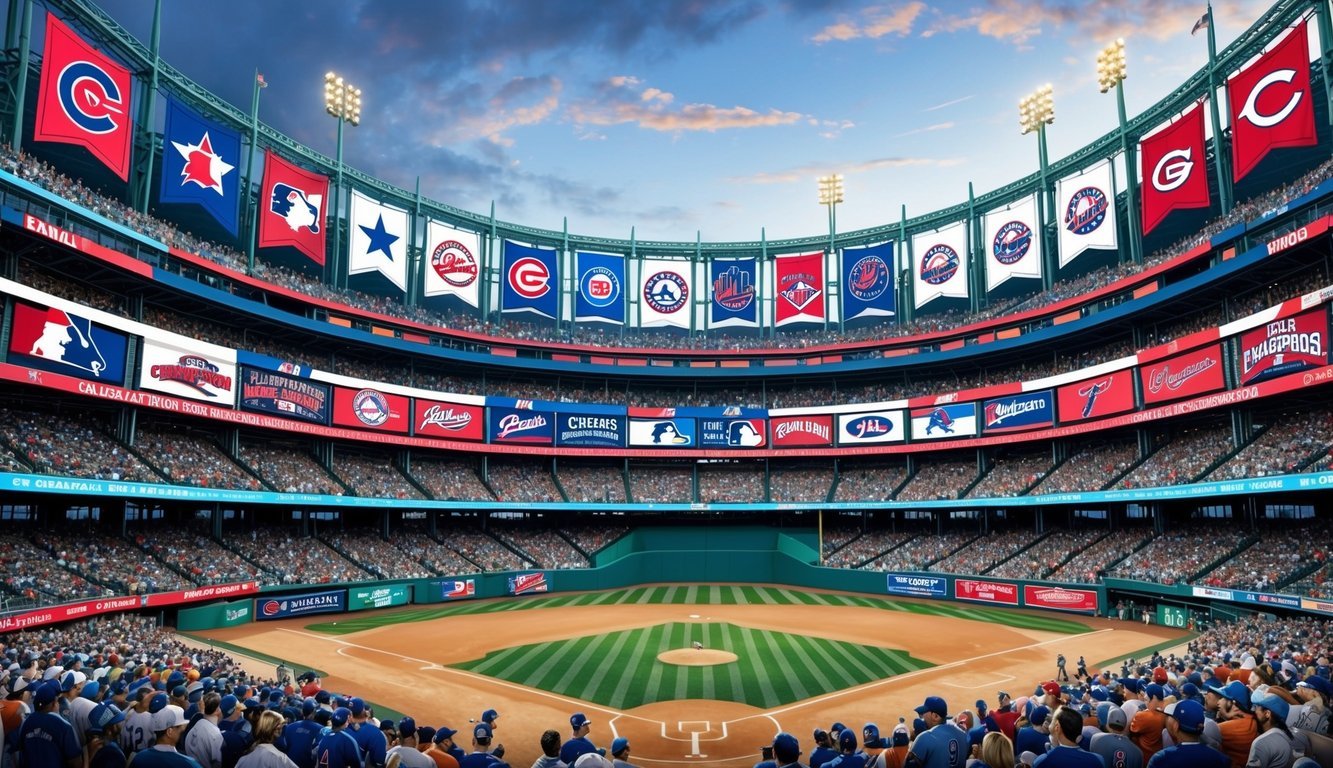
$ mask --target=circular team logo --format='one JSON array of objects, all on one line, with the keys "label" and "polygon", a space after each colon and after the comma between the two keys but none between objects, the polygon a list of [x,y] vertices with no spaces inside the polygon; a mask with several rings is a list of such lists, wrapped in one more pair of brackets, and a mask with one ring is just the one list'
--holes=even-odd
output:
[{"label": "circular team logo", "polygon": [[870,255],[861,258],[854,263],[850,271],[850,282],[847,288],[853,297],[864,302],[872,301],[882,295],[889,285],[890,273],[889,267],[881,257],[876,255]]},{"label": "circular team logo", "polygon": [[438,276],[451,286],[462,288],[470,285],[476,281],[479,271],[476,259],[464,245],[456,241],[450,240],[442,242],[435,247],[430,258],[430,264]]},{"label": "circular team logo", "polygon": [[261,611],[264,615],[271,616],[278,614],[281,609],[280,603],[276,600],[271,599],[264,602],[262,606]]},{"label": "circular team logo", "polygon": [[551,275],[546,265],[539,259],[532,257],[523,257],[515,260],[508,270],[508,282],[511,288],[523,298],[536,299],[546,294],[550,289],[550,283]]},{"label": "circular team logo", "polygon": [[386,397],[380,392],[370,389],[363,389],[356,393],[353,399],[353,409],[356,416],[360,421],[368,426],[375,427],[382,425],[387,421],[390,415],[390,408]]},{"label": "circular team logo", "polygon": [[602,308],[610,306],[620,298],[620,285],[618,277],[609,268],[597,266],[586,271],[580,281],[580,291],[585,300],[595,307]]},{"label": "circular team logo", "polygon": [[688,286],[684,278],[674,272],[668,271],[662,271],[653,275],[644,283],[643,296],[646,303],[655,311],[661,314],[670,314],[676,312],[686,305],[689,293]]},{"label": "circular team logo", "polygon": [[1069,201],[1064,218],[1064,224],[1067,230],[1077,235],[1087,235],[1096,230],[1105,220],[1110,203],[1105,193],[1095,187],[1086,187],[1075,192]]},{"label": "circular team logo", "polygon": [[1028,225],[1020,221],[1011,221],[1000,227],[993,240],[992,247],[992,252],[996,261],[1006,266],[1015,264],[1023,259],[1030,251],[1033,237],[1033,232]]},{"label": "circular team logo", "polygon": [[116,131],[121,125],[119,121],[125,112],[121,91],[112,77],[100,67],[88,61],[75,61],[67,65],[58,75],[57,88],[59,102],[66,116],[82,130],[95,134],[106,134]]},{"label": "circular team logo", "polygon": [[940,285],[950,280],[957,273],[960,261],[958,253],[951,247],[945,244],[937,244],[928,249],[921,259],[920,272],[920,277],[922,281],[930,285]]}]

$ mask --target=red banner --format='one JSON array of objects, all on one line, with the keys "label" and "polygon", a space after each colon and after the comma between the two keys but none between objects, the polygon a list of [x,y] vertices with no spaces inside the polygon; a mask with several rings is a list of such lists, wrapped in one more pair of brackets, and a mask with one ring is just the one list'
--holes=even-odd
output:
[{"label": "red banner", "polygon": [[1159,403],[1210,392],[1224,387],[1221,345],[1212,345],[1196,351],[1140,367],[1140,376],[1145,404]]},{"label": "red banner", "polygon": [[1025,585],[1023,589],[1023,602],[1025,606],[1044,609],[1096,613],[1099,605],[1097,592],[1093,590],[1073,589],[1057,586],[1045,586]]},{"label": "red banner", "polygon": [[954,583],[954,599],[984,602],[1018,606],[1018,590],[1016,584],[1000,582],[965,579],[956,579]]},{"label": "red banner", "polygon": [[414,430],[412,434],[433,436],[461,440],[482,441],[484,437],[484,408],[477,406],[427,400],[418,398],[414,400]]},{"label": "red banner", "polygon": [[1131,370],[1124,370],[1060,387],[1057,392],[1058,421],[1063,424],[1093,418],[1099,418],[1113,415],[1134,409],[1133,375]]},{"label": "red banner", "polygon": [[81,39],[78,34],[48,12],[40,89],[33,140],[82,146],[123,180],[128,180],[133,130],[131,115],[131,73]]},{"label": "red banner", "polygon": [[308,171],[288,163],[271,151],[266,151],[264,172],[259,209],[258,247],[294,247],[322,267],[325,262],[325,240],[326,202],[328,195],[328,177]]},{"label": "red banner", "polygon": [[333,421],[336,425],[408,434],[411,424],[409,397],[385,393],[372,388],[356,389],[335,386],[334,394]]},{"label": "red banner", "polygon": [[1241,381],[1243,385],[1293,372],[1325,365],[1328,361],[1328,319],[1326,310],[1322,309],[1306,314],[1275,320],[1242,335],[1240,345],[1242,357]]},{"label": "red banner", "polygon": [[788,323],[805,322],[823,323],[826,317],[825,304],[824,253],[816,253],[804,255],[779,257],[775,259],[776,290],[774,299],[775,313],[775,325],[780,326]]},{"label": "red banner", "polygon": [[1302,19],[1291,33],[1252,65],[1229,80],[1227,90],[1233,138],[1233,179],[1239,183],[1272,149],[1316,145],[1317,139],[1311,84],[1306,20]]},{"label": "red banner", "polygon": [[1202,104],[1197,104],[1175,123],[1141,142],[1142,231],[1146,236],[1171,212],[1178,209],[1207,208],[1210,202],[1205,154],[1205,134]]},{"label": "red banner", "polygon": [[1271,256],[1305,242],[1311,238],[1328,231],[1333,216],[1325,216],[1290,232],[1275,237],[1266,244],[1267,254]]},{"label": "red banner", "polygon": [[238,595],[247,595],[258,592],[260,586],[256,581],[244,582],[206,586],[195,589],[163,593],[149,594],[144,601],[144,605],[150,607],[170,605],[230,597]]},{"label": "red banner", "polygon": [[0,617],[0,633],[12,632],[100,615],[130,611],[145,607],[165,606],[258,592],[258,584],[254,581],[201,587],[197,589],[138,596],[124,596],[82,601],[44,608]]},{"label": "red banner", "polygon": [[833,415],[803,415],[801,416],[775,417],[770,419],[771,442],[774,447],[809,446],[826,446],[832,444]]}]

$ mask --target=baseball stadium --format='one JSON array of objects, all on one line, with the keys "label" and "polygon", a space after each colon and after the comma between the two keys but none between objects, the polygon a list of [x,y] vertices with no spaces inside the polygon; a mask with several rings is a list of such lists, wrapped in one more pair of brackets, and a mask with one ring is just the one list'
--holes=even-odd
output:
[{"label": "baseball stadium", "polygon": [[[1078,149],[1048,159],[1049,88],[1023,101],[1019,118],[1039,144],[1039,171],[935,211],[838,232],[839,177],[820,179],[830,231],[777,240],[624,239],[535,227],[434,200],[343,163],[342,128],[359,123],[361,93],[330,72],[323,86],[339,142],[333,158],[265,122],[257,75],[247,112],[159,57],[157,22],[146,44],[91,0],[9,0],[0,117],[0,712],[4,768],[166,768],[722,768],[956,766],[1333,766],[1330,714],[1333,374],[1328,345],[1333,282],[1333,6],[1280,0],[1219,48],[1209,8],[1193,31],[1210,42],[1206,65],[1175,78],[1170,94]],[[1124,81],[1124,43],[1103,53],[1103,93]]]}]

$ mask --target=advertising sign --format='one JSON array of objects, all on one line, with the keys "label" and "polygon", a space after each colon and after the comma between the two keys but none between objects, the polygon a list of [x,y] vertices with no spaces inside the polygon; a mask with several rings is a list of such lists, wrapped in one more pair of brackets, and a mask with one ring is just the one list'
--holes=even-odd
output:
[{"label": "advertising sign", "polygon": [[1123,370],[1060,387],[1057,391],[1057,410],[1060,423],[1065,424],[1087,419],[1109,416],[1132,410],[1134,406],[1133,380],[1131,371]]},{"label": "advertising sign", "polygon": [[395,606],[409,604],[411,596],[410,586],[398,584],[399,585],[356,587],[349,589],[347,599],[347,611],[354,611]]},{"label": "advertising sign", "polygon": [[386,393],[371,388],[355,389],[336,386],[334,394],[333,421],[335,425],[407,434],[411,425],[409,397]]},{"label": "advertising sign", "polygon": [[17,301],[14,305],[13,325],[9,347],[10,354],[19,356],[18,362],[36,368],[92,380],[124,384],[127,336],[95,324],[87,318],[55,308],[38,307]]},{"label": "advertising sign", "polygon": [[290,596],[266,598],[256,598],[255,603],[255,616],[257,620],[269,620],[324,613],[340,613],[346,610],[346,590],[333,590],[314,593],[307,593]]},{"label": "advertising sign", "polygon": [[1242,359],[1241,372],[1241,384],[1245,385],[1293,372],[1325,365],[1328,361],[1328,347],[1327,343],[1328,323],[1326,310],[1321,309],[1317,311],[1273,321],[1242,335],[1240,345]]},{"label": "advertising sign", "polygon": [[204,586],[194,589],[152,594],[145,596],[143,604],[149,607],[172,605],[229,597],[242,594],[250,594],[258,591],[259,586],[256,581]]},{"label": "advertising sign", "polygon": [[751,419],[706,418],[698,420],[699,438],[700,445],[706,447],[751,448],[764,447],[766,443],[764,419],[755,418]]},{"label": "advertising sign", "polygon": [[627,429],[627,418],[622,416],[604,415],[562,414],[556,415],[556,444],[563,446],[589,446],[624,447]]},{"label": "advertising sign", "polygon": [[983,405],[983,430],[988,433],[1010,432],[1050,426],[1054,423],[1054,395],[1049,389],[1044,391],[1003,397],[985,401]]},{"label": "advertising sign", "polygon": [[554,414],[529,410],[496,407],[492,406],[490,410],[490,443],[518,443],[532,445],[552,445],[554,440]]},{"label": "advertising sign", "polygon": [[833,415],[801,415],[795,416],[771,417],[770,422],[771,439],[773,447],[794,447],[827,446],[832,445]]},{"label": "advertising sign", "polygon": [[841,414],[837,416],[838,432],[837,442],[840,446],[877,443],[902,442],[906,437],[906,424],[903,410],[887,410],[853,414]]},{"label": "advertising sign", "polygon": [[446,579],[429,581],[424,588],[418,590],[417,598],[418,602],[440,602],[472,598],[476,596],[476,587],[474,579]]},{"label": "advertising sign", "polygon": [[482,406],[469,405],[415,398],[413,407],[415,435],[444,438],[453,440],[484,441],[484,410]]},{"label": "advertising sign", "polygon": [[139,381],[140,387],[188,398],[229,405],[235,402],[236,374],[235,354],[228,349],[224,355],[214,353],[224,351],[211,345],[200,344],[200,349],[188,349],[145,338],[142,350]]},{"label": "advertising sign", "polygon": [[1016,584],[990,581],[967,579],[955,579],[954,588],[954,599],[1018,606],[1018,589]]},{"label": "advertising sign", "polygon": [[1142,366],[1140,374],[1145,404],[1152,404],[1210,392],[1224,387],[1221,345],[1212,345],[1199,350]]},{"label": "advertising sign", "polygon": [[1025,606],[1055,610],[1094,613],[1098,612],[1098,596],[1095,590],[1073,589],[1057,586],[1023,585],[1023,601]]},{"label": "advertising sign", "polygon": [[913,440],[943,439],[976,436],[977,430],[976,403],[955,403],[911,410]]},{"label": "advertising sign", "polygon": [[518,595],[544,593],[549,590],[549,585],[543,572],[517,574],[508,578],[508,590],[510,595]]},{"label": "advertising sign", "polygon": [[659,448],[690,447],[697,445],[695,419],[688,418],[636,419],[632,418],[629,423],[629,446]]},{"label": "advertising sign", "polygon": [[888,573],[886,590],[889,594],[933,598],[947,598],[947,579],[943,577],[910,574]]},{"label": "advertising sign", "polygon": [[329,386],[275,372],[242,367],[240,405],[244,409],[264,412],[327,425],[329,414]]}]

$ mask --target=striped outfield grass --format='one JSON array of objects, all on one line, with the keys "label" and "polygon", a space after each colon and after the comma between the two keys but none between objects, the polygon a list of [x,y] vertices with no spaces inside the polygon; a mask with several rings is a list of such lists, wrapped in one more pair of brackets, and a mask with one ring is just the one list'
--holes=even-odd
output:
[{"label": "striped outfield grass", "polygon": [[688,585],[637,587],[601,592],[533,596],[503,600],[463,601],[399,611],[340,616],[338,622],[313,624],[309,629],[332,634],[347,634],[399,623],[425,621],[460,615],[574,606],[605,606],[635,604],[726,605],[811,605],[860,607],[994,623],[1009,627],[1069,634],[1087,632],[1085,624],[1058,617],[949,602],[911,602],[879,597],[810,592],[798,588],[694,584]]},{"label": "striped outfield grass", "polygon": [[[766,709],[932,666],[904,651],[743,627],[727,623],[670,623],[650,627],[514,647],[491,652],[484,658],[453,665],[458,668],[617,709],[626,709],[662,701],[694,699],[734,701]],[[665,650],[688,649],[695,640],[710,649],[728,650],[738,655],[738,661],[719,665],[690,667],[664,663],[655,658]]]}]

